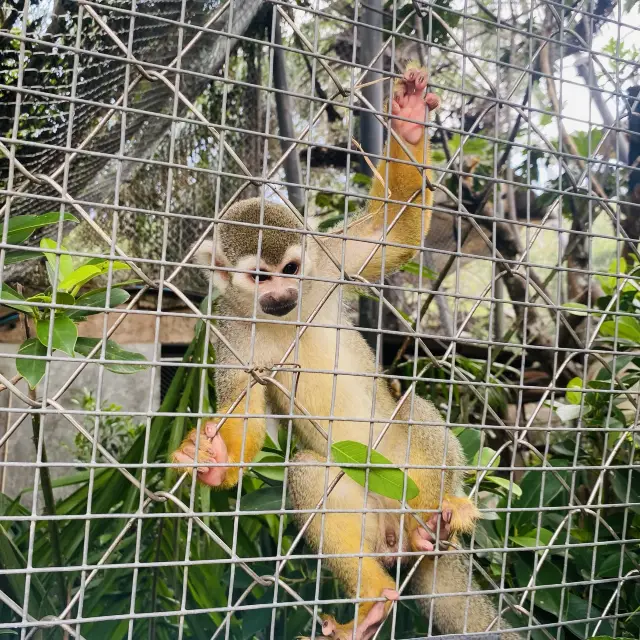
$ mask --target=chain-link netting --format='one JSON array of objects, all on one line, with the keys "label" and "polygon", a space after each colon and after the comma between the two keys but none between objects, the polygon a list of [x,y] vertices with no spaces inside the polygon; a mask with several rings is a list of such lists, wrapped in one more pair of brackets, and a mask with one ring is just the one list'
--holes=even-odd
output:
[{"label": "chain-link netting", "polygon": [[[331,1],[29,0],[0,3],[0,287],[0,632],[22,638],[318,638],[367,640],[432,636],[569,640],[640,638],[640,475],[637,462],[640,378],[639,119],[640,14],[637,3],[589,0],[575,2]],[[272,312],[279,281],[297,283],[295,311]],[[232,204],[250,196],[259,198],[245,218],[228,218]],[[401,102],[428,90],[430,107],[408,114]],[[214,250],[197,264],[193,253],[211,239]],[[408,124],[419,125],[421,145],[408,142]],[[407,218],[422,226],[407,243]],[[291,225],[304,240],[289,246]]]}]

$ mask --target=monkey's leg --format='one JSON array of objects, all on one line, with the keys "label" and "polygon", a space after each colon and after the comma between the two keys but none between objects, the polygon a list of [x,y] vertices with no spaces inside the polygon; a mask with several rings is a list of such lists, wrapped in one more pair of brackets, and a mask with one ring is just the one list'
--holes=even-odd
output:
[{"label": "monkey's leg", "polygon": [[[498,615],[490,599],[485,595],[469,595],[442,597],[443,594],[469,592],[478,588],[473,580],[469,587],[469,559],[458,554],[445,552],[436,561],[432,558],[423,558],[412,580],[412,591],[417,594],[426,595],[437,594],[437,597],[418,600],[418,604],[426,617],[433,615],[433,621],[440,633],[447,634],[476,633],[486,631]],[[518,633],[511,631],[501,634],[501,640],[522,640]],[[508,628],[502,620],[499,627],[497,622],[492,626],[491,631]]]},{"label": "monkey's leg", "polygon": [[[242,400],[219,429],[220,419],[212,419],[202,425],[199,442],[197,441],[195,429],[190,432],[180,446],[172,455],[172,461],[192,465],[196,458],[199,463],[211,463],[211,466],[198,467],[198,480],[213,487],[230,488],[237,484],[239,476],[239,467],[222,466],[222,463],[251,462],[263,446],[266,431],[264,386],[256,384],[249,391],[248,412],[246,399]],[[243,389],[242,383],[246,384],[247,379],[246,374],[242,377],[236,376],[235,385],[222,386],[225,392],[221,404],[228,407]],[[189,466],[182,470],[190,472],[194,469]],[[221,408],[220,413],[226,413],[225,409]],[[234,417],[235,413],[241,416]]]},{"label": "monkey's leg", "polygon": [[[398,410],[397,419],[412,419],[418,423],[412,426],[410,445],[410,463],[432,468],[412,469],[410,475],[420,489],[419,495],[408,503],[417,512],[433,532],[437,527],[441,527],[440,539],[448,539],[450,534],[471,532],[480,514],[474,503],[466,496],[462,495],[463,476],[459,468],[465,465],[465,458],[461,445],[453,433],[443,424],[440,414],[432,404],[419,397],[414,397],[412,416],[407,402]],[[410,535],[410,540],[415,550],[432,551],[428,544],[420,546],[422,541],[435,542],[432,534],[418,524],[415,519],[409,518],[407,524]]]},{"label": "monkey's leg", "polygon": [[[322,560],[340,581],[348,597],[372,598],[387,597],[387,602],[366,602],[359,605],[357,619],[347,624],[340,625],[330,616],[323,616],[322,635],[339,640],[370,640],[384,619],[393,599],[398,597],[393,580],[378,560],[372,557],[360,557],[363,516],[357,513],[326,513],[323,520],[320,514],[316,515],[306,533],[306,539],[314,549],[318,550],[322,530],[322,554],[353,554],[354,557],[330,557]],[[289,471],[290,493],[294,509],[314,509],[324,495],[325,479],[325,466],[311,466],[325,460],[313,452],[306,451],[296,455],[294,462],[305,462],[304,466],[292,466]],[[361,510],[365,505],[364,490],[347,477],[343,477],[326,499],[327,509]],[[376,541],[381,531],[377,512],[365,515],[365,530],[364,553],[371,553],[376,547]],[[328,484],[332,481],[339,472],[335,469],[329,469]],[[295,517],[301,525],[307,520],[309,514],[300,514]],[[359,568],[361,572],[359,591],[358,580]]]}]

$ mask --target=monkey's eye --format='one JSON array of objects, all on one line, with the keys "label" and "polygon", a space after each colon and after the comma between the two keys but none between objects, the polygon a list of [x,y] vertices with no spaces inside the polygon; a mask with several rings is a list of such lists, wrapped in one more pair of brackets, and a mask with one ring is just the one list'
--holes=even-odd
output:
[{"label": "monkey's eye", "polygon": [[283,267],[282,272],[284,274],[290,275],[294,275],[298,272],[298,268],[299,266],[297,262],[290,262]]},{"label": "monkey's eye", "polygon": [[256,276],[259,282],[263,282],[268,280],[272,277],[269,274],[265,273],[261,273]]}]

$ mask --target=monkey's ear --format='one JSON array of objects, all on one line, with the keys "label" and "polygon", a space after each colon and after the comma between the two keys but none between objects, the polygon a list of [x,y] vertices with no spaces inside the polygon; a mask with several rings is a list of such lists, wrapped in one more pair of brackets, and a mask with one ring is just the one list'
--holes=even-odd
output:
[{"label": "monkey's ear", "polygon": [[203,241],[195,253],[193,259],[195,263],[207,267],[214,266],[213,275],[213,280],[214,286],[224,293],[230,281],[230,271],[216,269],[215,267],[229,267],[230,263],[223,251],[219,243],[214,247],[213,241],[207,240]]}]

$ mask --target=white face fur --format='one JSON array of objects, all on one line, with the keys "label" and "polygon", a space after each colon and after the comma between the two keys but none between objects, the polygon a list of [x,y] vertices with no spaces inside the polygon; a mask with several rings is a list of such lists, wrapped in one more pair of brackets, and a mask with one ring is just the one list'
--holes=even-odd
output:
[{"label": "white face fur", "polygon": [[[237,315],[252,316],[254,313],[254,301],[257,292],[257,316],[266,318],[275,316],[284,319],[288,316],[293,316],[299,301],[300,293],[299,283],[301,275],[308,276],[313,275],[312,263],[309,257],[309,251],[305,252],[304,266],[302,263],[302,248],[299,244],[288,247],[279,265],[271,265],[261,259],[258,265],[257,255],[247,255],[238,259],[235,265],[230,265],[220,246],[216,252],[213,274],[214,286],[224,295],[232,295]],[[195,257],[195,261],[204,265],[212,266],[212,242],[204,242]],[[257,270],[261,273],[250,273]]]}]

